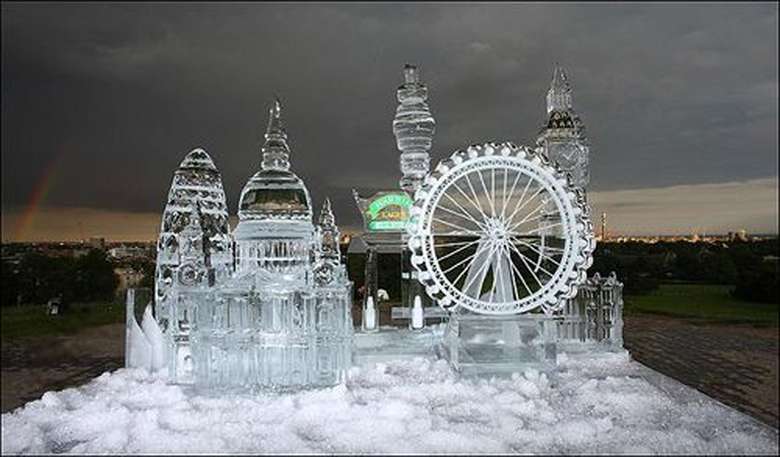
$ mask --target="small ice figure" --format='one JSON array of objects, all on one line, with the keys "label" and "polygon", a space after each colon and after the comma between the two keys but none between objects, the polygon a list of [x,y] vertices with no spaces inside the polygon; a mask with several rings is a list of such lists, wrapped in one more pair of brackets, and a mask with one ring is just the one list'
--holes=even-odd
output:
[{"label": "small ice figure", "polygon": [[413,306],[411,314],[411,326],[413,330],[418,330],[424,328],[424,310],[423,312],[421,297],[417,294],[414,299]]},{"label": "small ice figure", "polygon": [[389,300],[389,296],[388,292],[384,289],[378,289],[377,292],[377,301],[381,302],[383,301],[387,301]]},{"label": "small ice figure", "polygon": [[369,296],[366,302],[365,307],[363,311],[363,327],[364,331],[376,331],[377,327],[376,318],[377,318],[375,306],[374,302],[373,297]]}]

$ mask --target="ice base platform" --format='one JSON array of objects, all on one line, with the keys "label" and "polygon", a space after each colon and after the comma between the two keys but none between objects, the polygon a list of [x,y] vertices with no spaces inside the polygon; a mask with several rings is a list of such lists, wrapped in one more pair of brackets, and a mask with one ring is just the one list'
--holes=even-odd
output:
[{"label": "ice base platform", "polygon": [[389,326],[381,326],[376,332],[363,332],[356,329],[353,335],[352,357],[353,365],[363,366],[378,363],[385,363],[395,360],[411,360],[415,358],[437,359],[436,345],[440,342],[444,332],[444,323],[439,325],[427,326],[419,330]]},{"label": "ice base platform", "polygon": [[437,347],[438,355],[447,360],[454,370],[465,376],[508,376],[528,369],[549,372],[555,369],[557,352],[556,341],[556,322],[552,318],[540,315],[492,316],[465,313],[453,314],[447,326],[441,342]]}]

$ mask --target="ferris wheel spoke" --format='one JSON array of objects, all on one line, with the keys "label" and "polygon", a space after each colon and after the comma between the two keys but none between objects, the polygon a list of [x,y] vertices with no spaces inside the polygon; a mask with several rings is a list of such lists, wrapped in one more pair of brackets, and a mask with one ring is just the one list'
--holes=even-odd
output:
[{"label": "ferris wheel spoke", "polygon": [[496,215],[496,212],[495,207],[497,203],[496,199],[495,186],[495,168],[491,168],[491,191],[492,195],[491,199],[491,203],[493,211],[493,217],[497,216]]},{"label": "ferris wheel spoke", "polygon": [[[518,172],[515,177],[508,196],[506,196],[502,210],[501,215],[502,220],[505,220],[505,216],[507,207],[509,202],[511,201],[511,197],[514,195],[514,191],[516,187],[518,181],[522,174]],[[530,178],[526,187],[527,190],[527,186],[530,185]]]},{"label": "ferris wheel spoke", "polygon": [[510,246],[519,257],[521,261],[524,265],[528,271],[536,281],[540,288],[542,288],[543,284],[533,269],[526,260],[526,256],[521,253],[514,245],[510,244]]},{"label": "ferris wheel spoke", "polygon": [[479,255],[481,251],[483,251],[484,250],[479,247],[478,247],[476,252],[475,253],[472,257],[467,257],[459,261],[455,264],[451,266],[446,270],[445,269],[442,273],[445,275],[454,269],[466,262],[470,260],[473,264],[474,259]]},{"label": "ferris wheel spoke", "polygon": [[[528,295],[532,295],[532,292],[525,279],[521,272],[518,269],[511,260],[511,254],[508,248],[505,248],[510,255],[510,264],[514,272],[520,279],[528,294]],[[519,294],[518,297],[519,299]]]},{"label": "ferris wheel spoke", "polygon": [[[475,207],[483,218],[485,220],[489,219],[478,203],[474,201],[458,186],[457,182],[453,182],[453,187],[455,187],[471,205]],[[465,177],[468,179],[468,176]],[[473,194],[473,187],[472,192]]]},{"label": "ferris wheel spoke", "polygon": [[448,258],[457,253],[462,251],[472,245],[481,241],[482,240],[479,239],[472,241],[459,248],[452,251],[441,257],[437,257],[440,262],[447,258]]},{"label": "ferris wheel spoke", "polygon": [[440,207],[448,210],[460,216],[468,219],[475,223],[478,227],[483,228],[483,225],[479,222],[464,208],[454,199],[445,193],[444,196],[445,196],[462,211],[462,214],[459,214],[443,206]]},{"label": "ferris wheel spoke", "polygon": [[544,215],[540,215],[540,216],[530,219],[521,223],[518,223],[517,225],[507,229],[507,234],[521,237],[526,235],[526,233],[516,231],[516,229],[519,229],[521,224],[530,223],[544,218]]},{"label": "ferris wheel spoke", "polygon": [[[520,256],[521,260],[536,279],[539,281],[538,277],[535,272],[535,269],[530,267],[528,262],[532,262],[532,260],[520,252],[514,245],[510,243],[510,247],[515,250],[516,253]],[[551,277],[555,276],[547,270],[540,266],[538,268],[542,271],[546,273]],[[541,287],[541,281],[540,284]]]},{"label": "ferris wheel spoke", "polygon": [[495,209],[493,206],[493,200],[490,194],[487,189],[487,187],[485,183],[485,179],[483,177],[482,172],[481,170],[477,172],[477,173],[480,179],[480,182],[484,191],[489,206],[491,210],[491,214],[494,218],[495,216]]},{"label": "ferris wheel spoke", "polygon": [[440,206],[436,209],[440,209],[443,210],[464,220],[475,224],[478,231],[483,229],[482,225],[478,223],[472,219],[470,219],[465,216],[442,205],[438,205]]},{"label": "ferris wheel spoke", "polygon": [[434,242],[434,246],[437,247],[443,247],[458,246],[466,244],[470,244],[473,242],[468,241],[456,242],[452,242],[440,244],[436,244],[435,240]]},{"label": "ferris wheel spoke", "polygon": [[545,215],[541,213],[539,216],[529,220],[529,218],[537,213],[542,209],[545,204],[543,201],[537,207],[526,215],[520,221],[512,223],[513,222],[510,218],[510,227],[506,230],[511,231],[515,229],[522,224],[528,222],[539,219]]},{"label": "ferris wheel spoke", "polygon": [[454,281],[451,282],[454,287],[460,280],[470,269],[480,253],[484,251],[486,245],[479,245],[474,255],[470,259],[471,261],[468,266],[461,271],[458,275]]},{"label": "ferris wheel spoke", "polygon": [[[517,243],[527,247],[537,253],[539,256],[547,259],[559,266],[562,264],[551,256],[544,254],[543,249],[539,249],[532,244],[516,238],[510,236],[510,239],[515,241]],[[548,248],[543,248],[546,249]]]},{"label": "ferris wheel spoke", "polygon": [[474,237],[478,237],[482,235],[478,234],[477,234],[472,231],[453,231],[449,232],[438,232],[434,234],[435,236],[440,237],[453,236]]},{"label": "ferris wheel spoke", "polygon": [[480,203],[473,185],[470,179],[469,174],[465,174],[466,181],[473,196],[474,196],[475,202],[477,207],[485,220],[488,220],[489,218],[483,209]]},{"label": "ferris wheel spoke", "polygon": [[506,193],[508,173],[508,169],[504,167],[504,178],[502,182],[503,189],[502,192],[502,207],[501,216],[503,219],[504,213],[504,208],[506,205],[506,200],[507,196]]},{"label": "ferris wheel spoke", "polygon": [[559,222],[555,223],[540,227],[536,228],[537,229],[530,230],[523,235],[527,235],[539,232],[539,231],[543,231],[547,229],[556,227],[562,225],[562,222]]},{"label": "ferris wheel spoke", "polygon": [[531,196],[524,200],[519,201],[514,210],[509,217],[505,218],[505,220],[514,220],[514,216],[517,214],[520,209],[524,208],[527,204],[535,199],[544,189],[541,185]]},{"label": "ferris wheel spoke", "polygon": [[460,230],[464,231],[474,236],[478,236],[478,237],[482,235],[481,233],[471,230],[453,223],[442,220],[432,216],[432,220],[439,223],[444,224],[450,227]]}]

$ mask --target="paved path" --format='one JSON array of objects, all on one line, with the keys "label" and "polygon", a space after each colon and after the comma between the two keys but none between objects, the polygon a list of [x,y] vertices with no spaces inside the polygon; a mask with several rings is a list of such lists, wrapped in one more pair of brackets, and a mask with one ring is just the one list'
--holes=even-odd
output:
[{"label": "paved path", "polygon": [[83,384],[106,371],[112,371],[124,365],[124,324],[111,324],[84,329],[76,335],[27,338],[2,342],[0,380],[2,384],[1,394],[1,408],[4,413],[33,400],[40,398],[46,391],[59,390]]},{"label": "paved path", "polygon": [[624,335],[625,345],[635,360],[701,391],[778,429],[778,328],[757,328],[747,325],[720,325],[700,323],[690,320],[648,315],[627,315],[625,319]]}]

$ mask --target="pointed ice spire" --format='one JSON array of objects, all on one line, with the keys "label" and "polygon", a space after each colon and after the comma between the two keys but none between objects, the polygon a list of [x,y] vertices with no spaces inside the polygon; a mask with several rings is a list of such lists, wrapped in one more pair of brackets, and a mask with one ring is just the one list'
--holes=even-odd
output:
[{"label": "pointed ice spire", "polygon": [[572,90],[566,74],[564,70],[560,65],[556,64],[549,90],[548,90],[546,99],[547,103],[547,114],[554,110],[559,111],[564,111],[572,109],[572,103],[571,96]]},{"label": "pointed ice spire", "polygon": [[269,119],[265,136],[265,141],[261,149],[262,153],[261,169],[266,170],[272,170],[287,171],[290,167],[289,158],[290,150],[287,141],[287,135],[285,131],[281,116],[281,103],[277,97],[269,112]]},{"label": "pointed ice spire", "polygon": [[335,227],[335,218],[332,211],[330,202],[329,198],[325,198],[322,209],[320,213],[320,226],[325,227]]},{"label": "pointed ice spire", "polygon": [[339,232],[335,222],[335,218],[332,211],[330,200],[326,198],[320,213],[319,230],[321,242],[320,249],[321,258],[333,260],[337,262],[340,260]]}]

